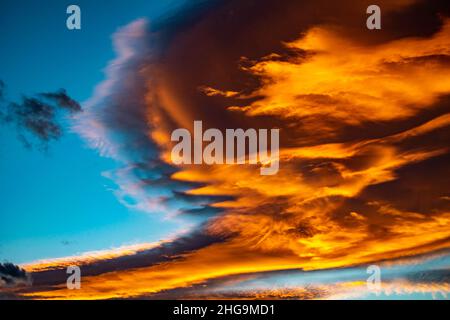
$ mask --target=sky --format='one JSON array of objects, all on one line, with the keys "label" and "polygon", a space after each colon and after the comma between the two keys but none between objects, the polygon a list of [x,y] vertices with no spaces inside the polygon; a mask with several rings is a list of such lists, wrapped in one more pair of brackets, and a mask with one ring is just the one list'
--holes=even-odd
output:
[{"label": "sky", "polygon": [[[447,299],[449,291],[450,198],[448,180],[450,105],[450,7],[447,1],[378,1],[382,12],[382,30],[366,29],[368,1],[257,1],[219,0],[215,1],[138,1],[126,5],[121,1],[78,1],[82,14],[82,30],[68,31],[65,26],[67,4],[57,0],[42,8],[32,2],[2,2],[0,27],[11,32],[1,32],[1,72],[4,120],[1,129],[0,190],[2,197],[0,259],[19,265],[24,271],[0,285],[0,298],[49,299],[172,298],[383,299]],[[179,127],[192,131],[195,120],[201,120],[205,128],[280,129],[279,173],[271,176],[260,175],[261,164],[176,164],[171,161],[171,133]],[[81,290],[67,290],[65,269],[71,265],[81,266],[83,277]],[[367,284],[369,265],[381,268],[381,286],[374,293]]]},{"label": "sky", "polygon": [[[122,206],[111,191],[116,186],[101,174],[118,166],[113,160],[99,156],[97,152],[87,147],[87,143],[68,127],[66,135],[54,144],[47,153],[25,149],[16,138],[16,128],[8,126],[1,126],[0,191],[2,195],[2,213],[0,259],[20,263],[29,262],[44,258],[52,258],[84,252],[149,241],[158,241],[162,237],[181,228],[180,223],[162,220],[161,216],[139,213]],[[11,32],[1,32],[0,39],[2,45],[0,66],[1,80],[5,82],[7,95],[11,100],[19,99],[21,95],[64,88],[78,101],[88,100],[97,85],[105,76],[103,71],[108,61],[115,58],[110,37],[120,26],[140,17],[144,13],[150,19],[158,17],[177,5],[177,1],[137,1],[130,7],[122,1],[79,1],[83,16],[82,30],[70,31],[65,27],[69,2],[51,0],[43,5],[35,1],[2,1],[0,27]]]}]

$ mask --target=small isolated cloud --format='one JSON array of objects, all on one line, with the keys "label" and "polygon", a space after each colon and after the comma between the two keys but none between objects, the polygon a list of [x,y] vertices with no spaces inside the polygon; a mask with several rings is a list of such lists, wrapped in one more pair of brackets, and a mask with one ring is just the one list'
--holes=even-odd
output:
[{"label": "small isolated cloud", "polygon": [[31,285],[31,279],[25,270],[16,265],[12,263],[0,263],[0,288],[7,287],[11,287],[23,285]]},{"label": "small isolated cloud", "polygon": [[67,111],[71,114],[82,111],[80,104],[69,96],[65,90],[61,89],[55,92],[40,93],[34,96],[23,96],[20,102],[6,102],[4,98],[4,83],[0,81],[0,102],[4,102],[0,111],[0,119],[3,123],[16,125],[19,140],[23,143],[25,147],[30,148],[37,142],[40,149],[46,150],[50,141],[59,139],[63,134],[62,124],[60,122],[62,112]]}]

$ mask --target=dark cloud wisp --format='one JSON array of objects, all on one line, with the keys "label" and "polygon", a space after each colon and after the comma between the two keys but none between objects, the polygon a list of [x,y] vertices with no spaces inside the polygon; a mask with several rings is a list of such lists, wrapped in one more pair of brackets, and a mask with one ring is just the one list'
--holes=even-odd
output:
[{"label": "dark cloud wisp", "polygon": [[32,148],[34,144],[38,145],[40,149],[46,150],[50,141],[59,139],[63,134],[63,126],[61,123],[61,116],[63,112],[68,112],[72,114],[83,111],[80,104],[69,96],[65,90],[61,89],[55,92],[40,93],[34,96],[23,96],[20,102],[8,102],[4,100],[4,89],[5,85],[2,81],[0,84],[0,102],[2,102],[0,113],[0,119],[3,124],[15,124],[19,140],[28,148]]},{"label": "dark cloud wisp", "polygon": [[30,278],[26,271],[18,266],[8,262],[6,263],[0,263],[0,287],[10,287],[19,285],[23,284],[25,285],[30,283]]}]

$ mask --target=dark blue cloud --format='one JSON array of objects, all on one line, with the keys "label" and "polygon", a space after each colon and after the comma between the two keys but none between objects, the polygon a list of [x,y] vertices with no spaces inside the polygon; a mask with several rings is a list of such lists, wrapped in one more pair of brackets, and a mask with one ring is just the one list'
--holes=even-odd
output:
[{"label": "dark blue cloud", "polygon": [[7,102],[4,95],[5,85],[0,80],[0,119],[3,124],[12,124],[16,126],[18,138],[27,148],[32,148],[35,143],[41,149],[46,150],[50,141],[58,140],[63,134],[63,126],[61,123],[61,116],[66,110],[71,114],[82,111],[80,104],[69,96],[65,90],[61,89],[55,92],[51,92],[41,93],[34,96],[22,96],[21,102]]}]

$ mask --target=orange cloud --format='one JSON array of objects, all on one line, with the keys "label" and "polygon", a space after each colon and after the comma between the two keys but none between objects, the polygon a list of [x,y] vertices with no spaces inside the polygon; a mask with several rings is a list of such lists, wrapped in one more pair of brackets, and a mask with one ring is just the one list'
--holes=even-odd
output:
[{"label": "orange cloud", "polygon": [[319,125],[322,118],[334,118],[347,124],[360,124],[365,121],[387,121],[409,117],[435,103],[440,96],[447,93],[450,85],[449,57],[450,53],[450,23],[447,19],[441,31],[428,39],[414,38],[402,39],[379,45],[367,46],[340,35],[338,29],[324,26],[311,29],[300,39],[285,44],[287,48],[303,52],[298,57],[285,61],[267,58],[243,70],[258,75],[263,81],[263,85],[251,94],[264,97],[242,108],[233,106],[232,110],[241,110],[250,116],[265,115],[272,115],[284,118],[292,117],[304,120],[313,117],[308,129],[316,131],[325,129]]},{"label": "orange cloud", "polygon": [[[225,241],[177,256],[175,260],[146,267],[85,277],[82,290],[66,290],[62,285],[50,291],[36,291],[25,295],[40,298],[127,298],[200,284],[207,280],[231,275],[298,268],[308,270],[345,267],[382,260],[422,254],[449,247],[450,231],[450,210],[443,199],[449,195],[440,186],[448,170],[444,160],[448,158],[449,112],[435,106],[450,93],[450,23],[447,19],[440,31],[428,38],[407,38],[369,46],[347,36],[336,27],[326,26],[313,27],[295,41],[287,42],[284,47],[299,54],[283,59],[276,53],[262,58],[243,70],[259,78],[261,85],[249,94],[241,94],[244,90],[221,90],[209,86],[203,87],[204,99],[249,99],[253,101],[240,107],[228,107],[228,112],[253,124],[263,116],[277,121],[282,133],[296,137],[280,147],[280,172],[273,176],[261,176],[256,165],[181,165],[171,178],[178,181],[200,183],[185,193],[191,196],[228,196],[232,198],[215,201],[211,206],[223,209],[223,213],[208,221],[205,228],[207,234],[223,237]],[[185,109],[177,94],[177,87],[163,76],[148,95],[148,120],[155,124],[149,135],[162,148],[160,158],[170,164],[170,130],[178,124],[189,128],[197,115]],[[425,166],[427,180],[409,182],[411,178],[405,170],[415,168],[418,175],[421,164]],[[373,123],[385,125],[390,133],[366,134],[366,129]],[[423,197],[413,208],[393,200],[390,193],[407,203],[414,194]],[[299,289],[300,292],[260,293],[283,297],[310,294]],[[349,294],[345,285],[333,289],[336,294]],[[356,128],[361,135],[350,137],[345,133]],[[402,285],[403,290],[417,291],[417,286]],[[425,119],[420,118],[424,111],[435,111]],[[301,128],[305,139],[295,135]],[[449,290],[438,285],[433,291]],[[40,266],[29,266],[31,271]],[[226,123],[232,129],[235,123]],[[385,291],[395,290],[388,286]]]}]

